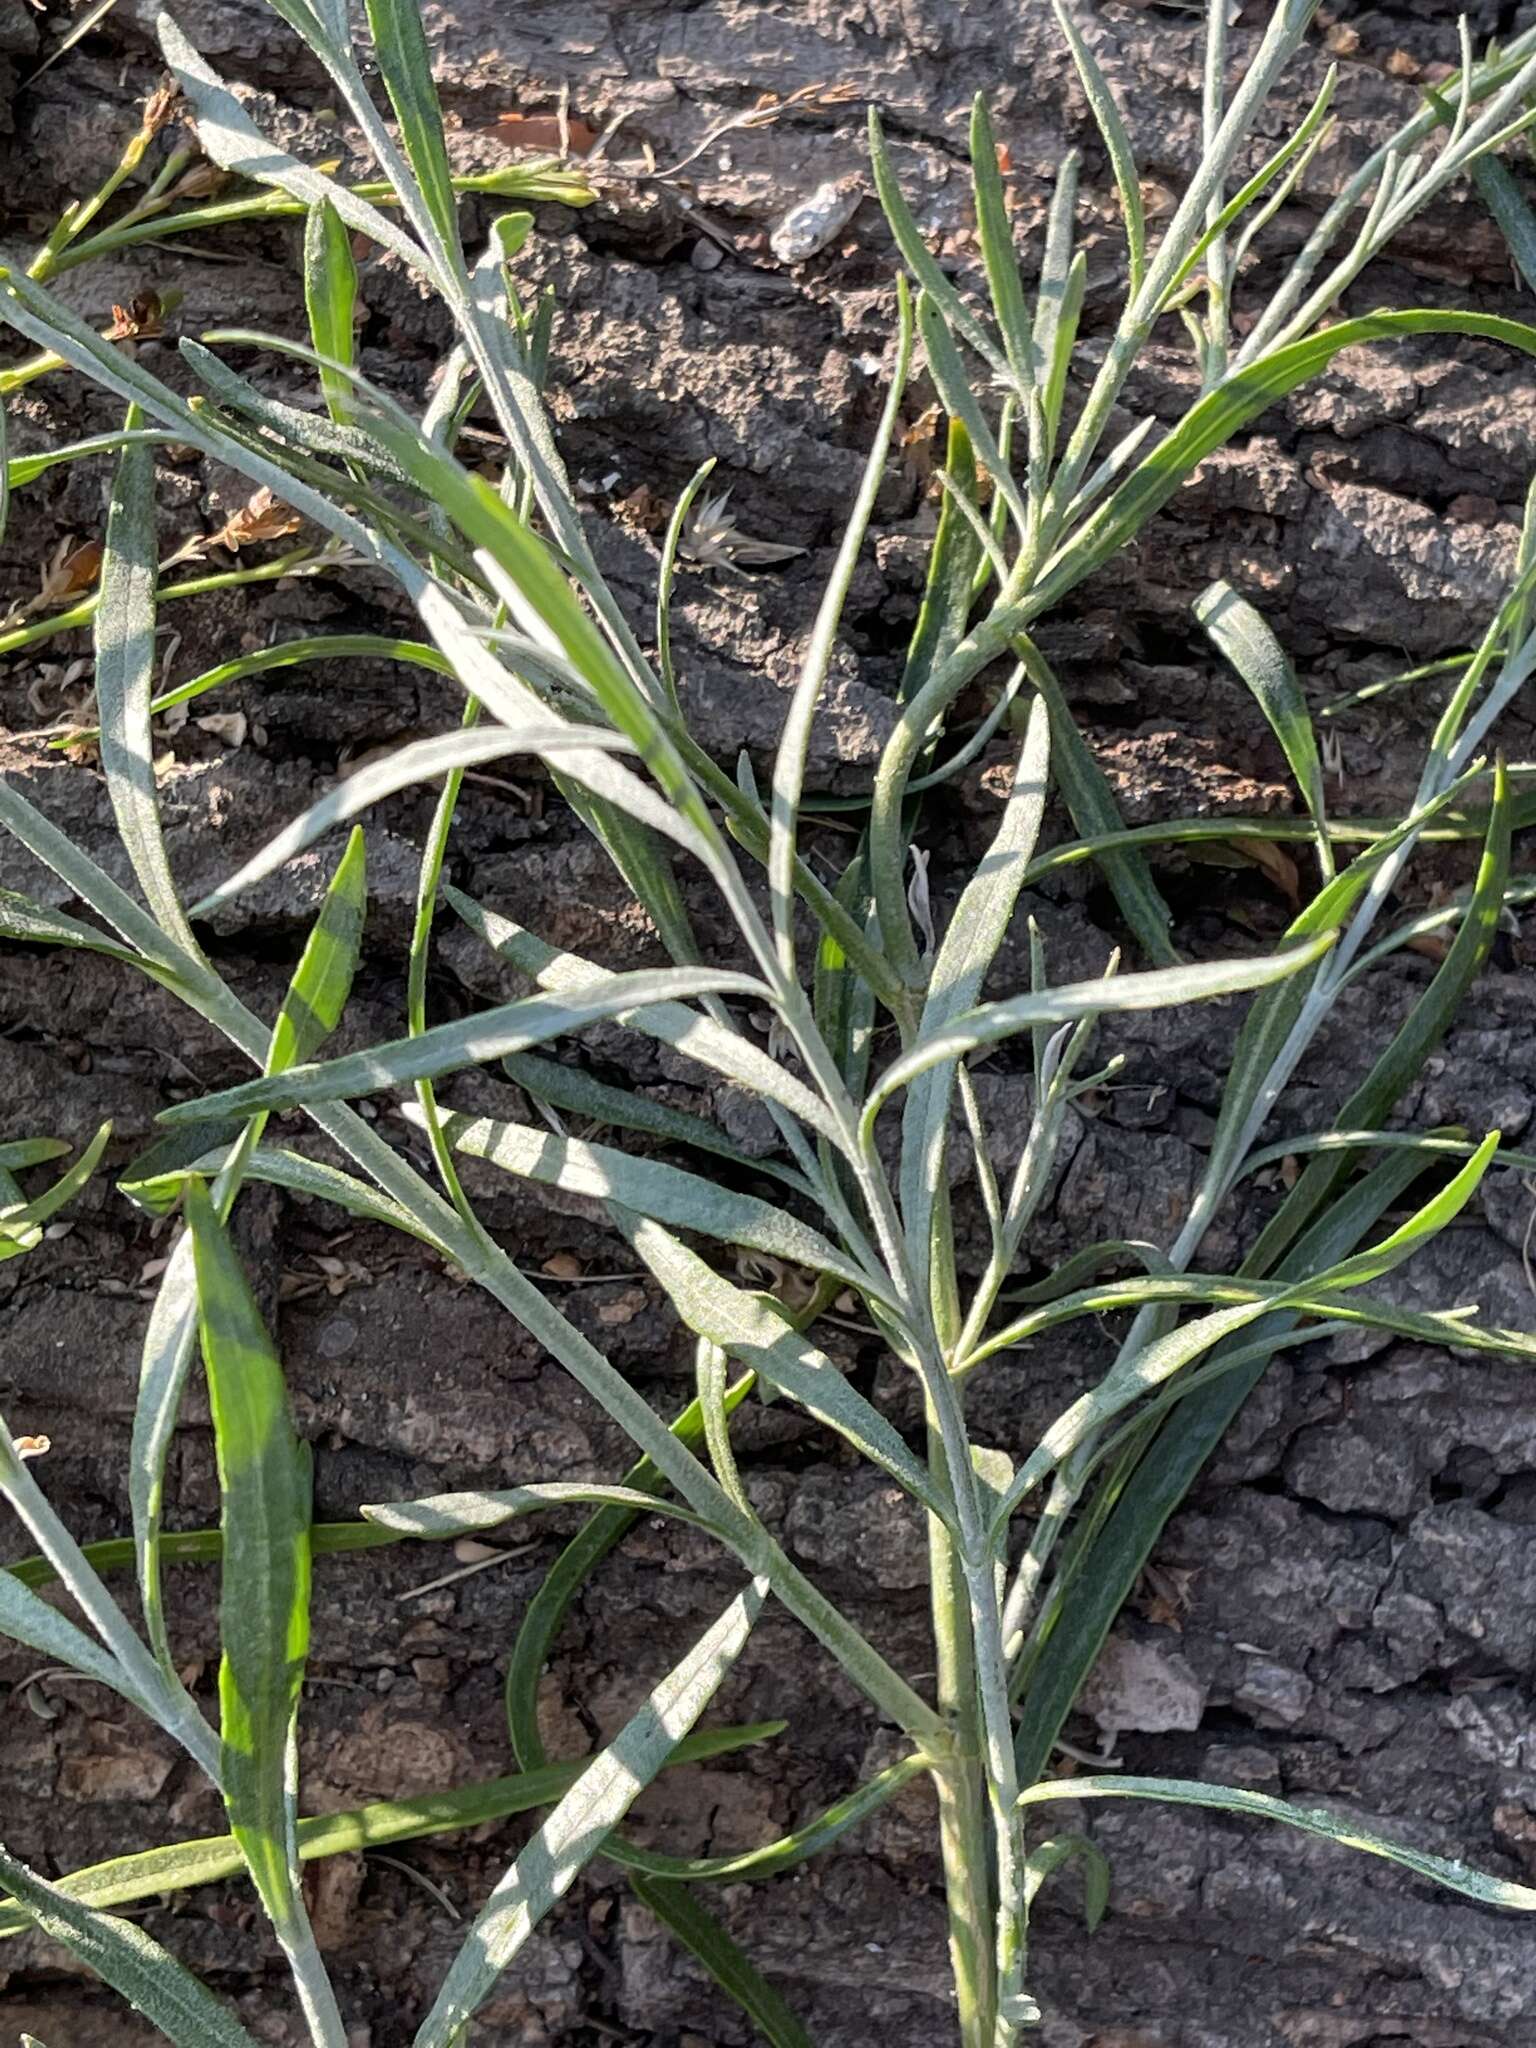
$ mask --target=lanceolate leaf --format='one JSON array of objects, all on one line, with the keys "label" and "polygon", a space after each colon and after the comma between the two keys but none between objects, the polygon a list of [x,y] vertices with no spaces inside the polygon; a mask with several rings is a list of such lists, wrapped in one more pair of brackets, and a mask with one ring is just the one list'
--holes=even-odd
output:
[{"label": "lanceolate leaf", "polygon": [[[1055,676],[1030,643],[1020,641],[1019,650],[1029,676],[1050,710],[1053,774],[1079,833],[1086,841],[1125,834],[1124,821],[1110,785],[1079,730]],[[1094,855],[1131,931],[1154,962],[1172,965],[1179,958],[1168,936],[1171,914],[1137,845],[1106,846]]]},{"label": "lanceolate leaf", "polygon": [[1426,1879],[1478,1901],[1516,1911],[1536,1911],[1536,1889],[1469,1869],[1462,1861],[1429,1854],[1370,1832],[1349,1819],[1325,1810],[1302,1808],[1266,1794],[1184,1780],[1116,1775],[1037,1783],[1023,1794],[1021,1804],[1030,1805],[1056,1800],[1130,1798],[1193,1805],[1244,1816],[1273,1820],[1337,1844],[1390,1860]]},{"label": "lanceolate leaf", "polygon": [[1226,582],[1212,583],[1196,602],[1195,613],[1211,639],[1251,691],[1282,748],[1317,832],[1318,853],[1325,882],[1334,870],[1327,828],[1322,767],[1309,712],[1294,670],[1281,645],[1257,609]]},{"label": "lanceolate leaf", "polygon": [[[338,362],[351,363],[355,352],[354,319],[357,301],[357,270],[348,230],[328,200],[308,208],[304,248],[304,291],[311,336],[317,352]],[[331,418],[339,424],[348,424],[354,414],[350,381],[335,370],[321,368],[320,383]]]},{"label": "lanceolate leaf", "polygon": [[269,1071],[277,1072],[312,1057],[338,1025],[350,991],[359,958],[366,907],[366,851],[362,830],[354,829],[308,938],[275,1025],[267,1062]]},{"label": "lanceolate leaf", "polygon": [[[454,1114],[443,1116],[443,1131],[456,1150],[487,1160],[511,1173],[595,1199],[612,1200],[678,1228],[696,1231],[725,1243],[742,1245],[820,1272],[832,1273],[863,1290],[874,1280],[819,1232],[770,1204],[678,1168],[602,1145],[585,1143],[522,1124]],[[413,1123],[425,1123],[419,1108],[408,1106],[404,1113]]]},{"label": "lanceolate leaf", "polygon": [[446,773],[486,763],[520,752],[557,754],[567,750],[617,750],[624,745],[612,734],[585,727],[559,725],[552,721],[511,730],[498,724],[442,734],[409,743],[349,775],[271,838],[268,843],[197,905],[198,915],[207,915],[271,874],[332,828],[396,792]]},{"label": "lanceolate leaf", "polygon": [[220,1692],[224,1794],[232,1828],[269,1916],[281,1930],[298,1915],[296,1821],[288,1757],[308,1649],[311,1521],[309,1459],[294,1436],[283,1375],[234,1250],[199,1182],[188,1187],[187,1212],[193,1242],[200,1330],[219,1469],[223,1547]]},{"label": "lanceolate leaf", "polygon": [[400,129],[401,137],[425,205],[444,248],[454,256],[458,253],[457,205],[443,133],[443,127],[418,0],[367,0],[367,11],[376,55]]},{"label": "lanceolate leaf", "polygon": [[28,1869],[0,1845],[0,1881],[44,1934],[67,1950],[132,2004],[176,2048],[259,2048],[257,2044],[220,2002],[167,1951],[132,1923],[91,1910]]},{"label": "lanceolate leaf", "polygon": [[704,1711],[743,1647],[767,1594],[764,1582],[756,1581],[738,1596],[605,1750],[590,1765],[496,1887],[453,1964],[439,1996],[415,2038],[415,2048],[450,2048],[544,1915],[556,1903]]},{"label": "lanceolate leaf", "polygon": [[[1501,764],[1496,770],[1494,801],[1473,894],[1447,956],[1362,1083],[1338,1110],[1336,1124],[1340,1130],[1368,1126],[1386,1118],[1444,1036],[1493,947],[1498,930],[1511,855],[1511,821],[1506,778]],[[1324,1154],[1309,1162],[1285,1202],[1260,1237],[1251,1256],[1257,1271],[1264,1271],[1314,1214],[1348,1168],[1348,1159]]]},{"label": "lanceolate leaf", "polygon": [[[983,862],[964,889],[937,955],[919,1025],[919,1040],[942,1031],[977,1002],[988,971],[1011,925],[1023,875],[1034,849],[1045,807],[1050,740],[1049,716],[1038,696],[1031,708],[1027,733],[1015,767],[1012,788],[996,833]],[[946,1061],[923,1072],[910,1087],[903,1116],[901,1198],[910,1258],[920,1291],[926,1291],[931,1236],[931,1211],[944,1177],[944,1161],[956,1062]]]},{"label": "lanceolate leaf", "polygon": [[866,1124],[889,1096],[940,1062],[962,1056],[1042,1024],[1056,1026],[1100,1013],[1152,1009],[1260,988],[1302,970],[1325,953],[1334,936],[1328,933],[1253,959],[1203,963],[1049,988],[971,1009],[919,1041],[883,1073],[865,1111]]},{"label": "lanceolate leaf", "polygon": [[[1053,1611],[1046,1653],[1028,1670],[1016,1749],[1021,1780],[1028,1785],[1046,1768],[1055,1739],[1157,1537],[1263,1373],[1262,1359],[1191,1394],[1162,1426],[1145,1453],[1105,1479],[1109,1500],[1097,1517],[1096,1531],[1075,1559],[1068,1594]],[[1420,1163],[1412,1155],[1388,1157],[1304,1234],[1280,1269],[1280,1277],[1300,1279],[1345,1257],[1419,1173]],[[1278,1345],[1294,1325],[1294,1315],[1276,1313],[1253,1327],[1254,1338],[1272,1332]]]},{"label": "lanceolate leaf", "polygon": [[1201,460],[1298,385],[1325,369],[1338,353],[1353,346],[1421,334],[1466,334],[1501,343],[1527,355],[1536,354],[1536,328],[1495,316],[1425,309],[1376,313],[1338,323],[1268,353],[1226,379],[1202,399],[1085,524],[1037,582],[1028,601],[1029,617],[1040,616],[1110,558],[1170,499]]},{"label": "lanceolate leaf", "polygon": [[575,1504],[590,1504],[669,1516],[708,1530],[712,1526],[700,1516],[674,1502],[632,1488],[581,1482],[541,1482],[494,1492],[447,1493],[411,1501],[365,1505],[360,1511],[369,1522],[401,1536],[433,1541],[492,1531],[529,1512]]},{"label": "lanceolate leaf", "polygon": [[615,1210],[616,1218],[632,1245],[663,1286],[676,1313],[695,1334],[713,1342],[853,1444],[942,1520],[950,1519],[951,1504],[890,1423],[843,1376],[828,1358],[785,1322],[769,1303],[730,1284],[651,1218]]},{"label": "lanceolate leaf", "polygon": [[[653,1037],[787,1109],[811,1127],[830,1135],[830,1124],[822,1100],[751,1041],[676,1001],[646,1003],[617,1013],[619,1023]],[[465,922],[493,950],[516,964],[552,993],[583,993],[612,988],[616,978],[610,970],[551,946],[508,919],[488,911],[451,887],[444,887],[444,897]]]},{"label": "lanceolate leaf", "polygon": [[28,1247],[26,1240],[35,1241],[36,1230],[61,1210],[86,1185],[101,1160],[113,1127],[108,1123],[102,1126],[74,1164],[44,1193],[30,1200],[0,1209],[0,1260]]},{"label": "lanceolate leaf", "polygon": [[[150,702],[156,666],[155,644],[157,561],[153,447],[136,441],[124,446],[119,456],[108,517],[94,630],[96,691],[101,723],[100,745],[108,789],[122,840],[151,910],[164,931],[195,956],[197,949],[174,886],[161,834],[150,725]],[[125,425],[130,432],[141,424],[137,407],[130,407]]]},{"label": "lanceolate leaf", "polygon": [[[589,1760],[577,1759],[399,1801],[377,1801],[360,1808],[301,1819],[298,1824],[299,1856],[305,1862],[470,1828],[558,1801],[581,1778]],[[193,1889],[248,1875],[235,1839],[227,1835],[176,1843],[116,1858],[74,1872],[59,1881],[58,1890],[84,1906],[100,1908]],[[782,1721],[716,1729],[683,1738],[664,1768],[716,1758],[783,1733]],[[34,1923],[22,1907],[0,1903],[0,1939],[15,1937]],[[903,1785],[923,1767],[907,1765]]]},{"label": "lanceolate leaf", "polygon": [[653,1002],[689,998],[712,992],[762,996],[762,983],[739,973],[700,969],[643,971],[613,976],[590,992],[578,991],[564,997],[534,996],[364,1052],[324,1063],[300,1066],[162,1112],[161,1121],[173,1124],[264,1109],[340,1100],[406,1085],[519,1052],[607,1017]]}]

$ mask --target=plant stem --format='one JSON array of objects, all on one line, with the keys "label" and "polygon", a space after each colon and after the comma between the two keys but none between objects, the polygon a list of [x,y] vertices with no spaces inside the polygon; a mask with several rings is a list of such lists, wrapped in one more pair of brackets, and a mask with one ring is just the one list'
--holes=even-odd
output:
[{"label": "plant stem", "polygon": [[[938,1801],[940,1844],[944,1868],[949,1948],[956,1991],[962,2048],[991,2048],[996,2020],[992,1946],[988,1934],[993,1918],[990,1878],[991,1853],[987,1825],[977,1698],[964,1584],[950,1533],[935,1516],[928,1516],[930,1592],[936,1658],[938,1704],[954,1729],[955,1746],[951,1755],[931,1770]],[[930,1407],[929,1466],[938,1475],[946,1471],[940,1437]]]}]

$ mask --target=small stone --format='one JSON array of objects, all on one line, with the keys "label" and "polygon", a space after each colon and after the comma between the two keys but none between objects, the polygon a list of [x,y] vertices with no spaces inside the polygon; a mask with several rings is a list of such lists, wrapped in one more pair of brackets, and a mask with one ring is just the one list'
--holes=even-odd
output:
[{"label": "small stone", "polygon": [[1130,1730],[1152,1733],[1196,1730],[1200,1725],[1209,1693],[1180,1652],[1151,1639],[1113,1637],[1106,1645],[1090,1677],[1082,1699],[1082,1709],[1106,1732]]},{"label": "small stone", "polygon": [[853,217],[863,197],[862,184],[857,178],[823,183],[782,217],[770,234],[770,248],[782,262],[794,264],[805,261],[826,248]]}]

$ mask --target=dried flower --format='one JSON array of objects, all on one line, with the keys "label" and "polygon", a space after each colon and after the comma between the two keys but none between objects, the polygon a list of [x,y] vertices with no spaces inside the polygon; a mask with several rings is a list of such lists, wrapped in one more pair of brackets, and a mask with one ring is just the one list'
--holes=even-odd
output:
[{"label": "dried flower", "polygon": [[744,566],[765,566],[779,563],[807,552],[802,547],[759,540],[742,532],[727,518],[731,491],[699,500],[691,513],[680,544],[682,553],[702,566],[739,574]]},{"label": "dried flower", "polygon": [[265,486],[261,486],[204,544],[209,547],[217,546],[236,551],[249,544],[282,538],[298,530],[302,523],[302,517]]}]

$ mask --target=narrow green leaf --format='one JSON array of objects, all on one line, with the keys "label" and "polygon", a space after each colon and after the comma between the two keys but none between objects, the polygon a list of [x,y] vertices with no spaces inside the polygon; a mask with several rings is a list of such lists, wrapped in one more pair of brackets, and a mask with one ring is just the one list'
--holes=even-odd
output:
[{"label": "narrow green leaf", "polygon": [[[1044,699],[1051,714],[1052,765],[1054,776],[1078,831],[1086,841],[1124,834],[1124,821],[1109,784],[1077,726],[1058,681],[1030,642],[1017,643],[1029,678]],[[1172,917],[1143,857],[1135,847],[1105,849],[1095,855],[1128,926],[1153,961],[1170,966],[1179,960],[1168,936]]]},{"label": "narrow green leaf", "polygon": [[231,1827],[270,1918],[281,1933],[303,1915],[297,1887],[296,1819],[290,1752],[308,1648],[311,1520],[309,1458],[294,1436],[283,1375],[238,1259],[201,1183],[189,1183],[186,1207],[193,1249],[201,1342],[212,1413],[221,1497],[222,1560],[220,1701],[224,1796]]},{"label": "narrow green leaf", "polygon": [[790,981],[798,978],[794,918],[799,812],[813,722],[835,651],[840,622],[885,471],[886,460],[909,373],[913,332],[910,299],[905,280],[899,278],[896,358],[886,398],[832,571],[827,579],[776,750],[770,802],[770,835],[767,867],[773,928],[780,964]]},{"label": "narrow green leaf", "polygon": [[1473,182],[1508,245],[1511,259],[1528,290],[1536,291],[1536,220],[1519,184],[1503,162],[1491,155],[1482,155],[1473,162],[1470,172]]},{"label": "narrow green leaf", "polygon": [[109,1122],[102,1125],[75,1163],[44,1193],[31,1199],[0,1208],[0,1261],[30,1247],[28,1241],[35,1243],[37,1230],[67,1205],[87,1183],[97,1168],[111,1136],[113,1126]]},{"label": "narrow green leaf", "polygon": [[702,1906],[688,1887],[635,1874],[629,1880],[637,1898],[703,1966],[723,1992],[747,2015],[769,2048],[813,2048],[810,2038],[789,2007],[737,1944]]},{"label": "narrow green leaf", "polygon": [[72,1149],[67,1140],[39,1138],[18,1140],[0,1143],[0,1171],[11,1172],[54,1160],[65,1155]]},{"label": "narrow green leaf", "polygon": [[[1262,1375],[1267,1358],[1262,1358],[1190,1395],[1160,1428],[1143,1455],[1128,1453],[1126,1466],[1106,1476],[1090,1514],[1088,1539],[1079,1547],[1060,1595],[1053,1589],[1044,1653],[1027,1668],[1016,1751],[1021,1780],[1030,1784],[1047,1766],[1054,1740],[1161,1531]],[[1300,1238],[1279,1270],[1283,1279],[1302,1278],[1346,1256],[1422,1170],[1410,1155],[1389,1157],[1351,1189]],[[1274,1314],[1254,1326],[1253,1337],[1272,1335],[1277,1349],[1294,1325],[1294,1314]]]},{"label": "narrow green leaf", "polygon": [[1214,644],[1251,691],[1283,750],[1316,831],[1319,858],[1325,883],[1334,871],[1327,825],[1323,772],[1309,712],[1293,667],[1274,633],[1254,606],[1225,581],[1210,584],[1194,605],[1196,616]]},{"label": "narrow green leaf", "polygon": [[[822,1099],[745,1037],[688,1008],[683,1002],[643,1003],[631,1011],[618,1013],[618,1022],[665,1043],[771,1102],[776,1102],[814,1129],[832,1135]],[[616,976],[609,969],[553,947],[505,917],[487,910],[450,886],[443,889],[444,898],[475,934],[500,956],[511,961],[553,994],[576,994],[611,988]]]},{"label": "narrow green leaf", "polygon": [[[502,1120],[444,1114],[442,1131],[455,1149],[488,1161],[507,1172],[590,1198],[615,1201],[676,1228],[691,1230],[725,1243],[745,1246],[817,1271],[833,1274],[862,1290],[873,1288],[876,1281],[821,1234],[775,1206],[658,1160],[644,1158],[603,1145],[559,1137],[549,1131]],[[426,1123],[417,1105],[408,1105],[403,1113],[415,1124]]]},{"label": "narrow green leaf", "polygon": [[809,1186],[794,1168],[773,1157],[758,1158],[742,1151],[712,1121],[638,1093],[598,1081],[584,1070],[532,1054],[510,1055],[501,1063],[508,1076],[534,1100],[615,1129],[635,1131],[666,1142],[702,1150],[727,1161],[745,1173],[775,1177],[804,1194]]},{"label": "narrow green leaf", "polygon": [[961,421],[996,490],[1003,496],[1021,535],[1030,525],[1028,509],[970,382],[937,301],[925,291],[917,299],[917,319],[931,375],[945,412]]},{"label": "narrow green leaf", "polygon": [[756,1581],[732,1603],[584,1773],[497,1885],[450,1969],[439,1996],[415,2037],[415,2048],[450,2048],[544,1915],[556,1903],[704,1711],[743,1647],[766,1597],[766,1582]]},{"label": "narrow green leaf", "polygon": [[162,53],[196,114],[197,135],[207,156],[220,167],[281,190],[306,209],[328,203],[349,227],[366,235],[401,258],[414,273],[430,268],[424,252],[387,214],[344,185],[301,163],[258,130],[234,95],[191,44],[172,16],[163,12],[156,16],[155,27]]},{"label": "narrow green leaf", "polygon": [[133,1923],[95,1912],[34,1873],[0,1846],[0,1881],[47,1938],[57,1942],[125,1998],[177,2048],[259,2048],[257,2043],[213,1995],[165,1950]]},{"label": "narrow green leaf", "polygon": [[[1037,292],[1033,344],[1048,411],[1050,387],[1064,383],[1066,352],[1058,345],[1064,334],[1070,339],[1082,301],[1083,283],[1081,274],[1075,287],[1076,310],[1072,309],[1076,204],[1080,164],[1078,152],[1069,150],[1059,166],[1049,210]],[[1046,416],[1049,439],[1054,441],[1055,421]]]},{"label": "narrow green leaf", "polygon": [[1027,1904],[1032,1905],[1044,1883],[1058,1869],[1075,1859],[1083,1863],[1084,1915],[1088,1932],[1093,1933],[1101,1921],[1109,1899],[1111,1876],[1109,1863],[1102,1850],[1086,1835],[1072,1834],[1039,1842],[1031,1848],[1026,1865],[1025,1895]]},{"label": "narrow green leaf", "polygon": [[628,742],[601,728],[563,724],[552,720],[509,729],[501,725],[457,730],[408,743],[348,775],[291,822],[198,904],[195,914],[207,916],[283,866],[331,828],[399,791],[443,774],[522,753],[557,756],[564,751],[628,751]]},{"label": "narrow green leaf", "polygon": [[[897,701],[910,705],[938,666],[946,660],[965,633],[973,600],[973,589],[982,551],[980,539],[959,508],[954,490],[946,490],[940,507],[938,529],[929,555],[924,594],[905,664]],[[977,480],[973,449],[963,422],[952,417],[948,420],[944,469],[958,489],[974,500]]]},{"label": "narrow green leaf", "polygon": [[1128,297],[1135,299],[1146,269],[1145,222],[1139,175],[1130,139],[1117,105],[1097,61],[1075,22],[1068,0],[1053,0],[1056,16],[1069,47],[1090,108],[1110,159],[1127,243],[1128,259]]},{"label": "narrow green leaf", "polygon": [[705,1518],[674,1502],[628,1486],[581,1482],[539,1482],[492,1492],[467,1491],[424,1497],[413,1501],[366,1504],[359,1511],[368,1522],[400,1536],[433,1541],[492,1531],[523,1515],[545,1509],[583,1503],[672,1517],[718,1534]]},{"label": "narrow green leaf", "polygon": [[878,198],[904,261],[922,290],[942,313],[945,321],[965,338],[997,376],[1011,383],[1008,361],[968,309],[929,251],[904,196],[890,159],[877,110],[871,105],[868,120],[869,143]]},{"label": "narrow green leaf", "polygon": [[944,1522],[953,1511],[939,1486],[892,1426],[844,1377],[826,1356],[791,1327],[765,1299],[731,1285],[651,1218],[615,1209],[615,1218],[631,1245],[661,1283],[677,1316],[697,1335],[715,1343],[849,1442]]},{"label": "narrow green leaf", "polygon": [[1186,965],[1057,986],[973,1008],[921,1039],[883,1072],[866,1106],[862,1120],[868,1128],[889,1096],[934,1066],[1041,1025],[1057,1026],[1086,1017],[1128,1010],[1162,1009],[1176,1004],[1258,989],[1302,971],[1329,949],[1335,935],[1327,932],[1255,958]]},{"label": "narrow green leaf", "polygon": [[375,53],[400,130],[401,139],[420,188],[420,195],[445,250],[455,255],[458,250],[457,204],[444,137],[442,120],[418,0],[367,0],[367,11]]},{"label": "narrow green leaf", "polygon": [[[149,1714],[150,1708],[116,1660],[104,1647],[49,1605],[10,1571],[0,1572],[0,1634],[40,1654],[48,1663],[76,1670],[95,1679]],[[47,1566],[46,1579],[57,1577],[51,1566]]]},{"label": "narrow green leaf", "polygon": [[162,1111],[160,1121],[170,1125],[259,1110],[333,1101],[403,1086],[419,1078],[433,1078],[521,1051],[604,1018],[654,1003],[715,992],[763,997],[763,986],[755,978],[727,971],[691,968],[637,971],[613,976],[601,985],[562,996],[534,996],[361,1053],[327,1062],[303,1065]]},{"label": "narrow green leaf", "polygon": [[[526,1609],[508,1663],[505,1692],[508,1729],[514,1755],[524,1770],[533,1770],[547,1761],[539,1723],[540,1679],[565,1617],[591,1572],[613,1550],[636,1519],[637,1510],[609,1507],[598,1509],[556,1559]],[[671,1424],[669,1432],[685,1450],[696,1451],[706,1440],[701,1404],[694,1399]],[[667,1483],[653,1460],[643,1456],[626,1473],[622,1484],[651,1498],[660,1494]],[[756,1381],[750,1372],[727,1389],[722,1405],[728,1416],[746,1398]]]},{"label": "narrow green leaf", "polygon": [[[918,1042],[944,1030],[977,1003],[990,967],[1012,923],[1023,874],[1034,850],[1045,808],[1050,746],[1049,716],[1043,700],[1035,698],[1007,802],[988,852],[965,888],[938,951],[918,1029]],[[900,1193],[909,1253],[920,1295],[927,1293],[933,1208],[945,1184],[945,1153],[957,1061],[945,1061],[929,1068],[911,1084],[903,1114]]]},{"label": "narrow green leaf", "polygon": [[[590,1760],[583,1758],[403,1800],[374,1802],[359,1808],[301,1819],[298,1824],[299,1855],[304,1862],[467,1829],[556,1802],[580,1779]],[[249,1875],[233,1836],[224,1835],[161,1846],[77,1870],[59,1881],[58,1888],[72,1899],[95,1909],[153,1898]],[[714,1729],[686,1736],[663,1767],[669,1769],[726,1755],[783,1733],[783,1721]],[[0,1939],[11,1938],[32,1926],[31,1918],[20,1906],[0,1904]]]},{"label": "narrow green leaf", "polygon": [[[124,446],[118,459],[108,514],[94,627],[95,686],[101,724],[100,745],[107,786],[122,841],[151,911],[164,930],[195,957],[198,952],[172,878],[161,831],[150,725],[150,705],[155,669],[156,588],[158,579],[153,447],[136,441]],[[141,423],[138,409],[130,406],[124,427],[131,432]]]},{"label": "narrow green leaf", "polygon": [[1336,1844],[1383,1857],[1439,1885],[1486,1904],[1517,1911],[1536,1911],[1536,1889],[1472,1870],[1462,1862],[1422,1852],[1370,1832],[1345,1817],[1320,1809],[1302,1808],[1269,1795],[1175,1779],[1115,1775],[1038,1783],[1023,1793],[1020,1804],[1029,1805],[1064,1799],[1132,1798],[1184,1804],[1276,1821]]},{"label": "narrow green leaf", "polygon": [[1298,385],[1323,371],[1344,348],[1421,334],[1465,334],[1500,343],[1528,356],[1536,353],[1536,327],[1494,316],[1453,310],[1417,309],[1376,313],[1342,321],[1257,358],[1204,396],[1046,566],[1028,601],[1031,618],[1056,608],[1064,596],[1118,552],[1180,488],[1198,463]]},{"label": "narrow green leaf", "polygon": [[355,827],[327,891],[275,1023],[267,1063],[270,1072],[280,1072],[297,1063],[311,1059],[338,1024],[348,998],[359,959],[366,908],[366,858],[364,834]]},{"label": "narrow green leaf", "polygon": [[1034,347],[998,159],[997,146],[984,93],[978,92],[972,103],[969,143],[978,234],[994,312],[1012,370],[1021,390],[1030,388],[1038,379]]},{"label": "narrow green leaf", "polygon": [[[1374,1124],[1387,1116],[1445,1034],[1490,953],[1497,936],[1511,855],[1511,814],[1506,777],[1501,764],[1496,767],[1494,801],[1472,897],[1447,956],[1361,1084],[1338,1110],[1337,1128],[1347,1129]],[[1347,1159],[1324,1154],[1309,1162],[1279,1210],[1261,1234],[1250,1256],[1257,1271],[1267,1270],[1297,1231],[1311,1218],[1348,1168]]]},{"label": "narrow green leaf", "polygon": [[[358,280],[349,231],[329,201],[322,201],[307,210],[304,247],[304,293],[311,337],[317,353],[344,364],[353,363],[356,347],[355,326]],[[356,417],[350,380],[333,369],[321,368],[320,385],[332,420],[346,425]]]}]

